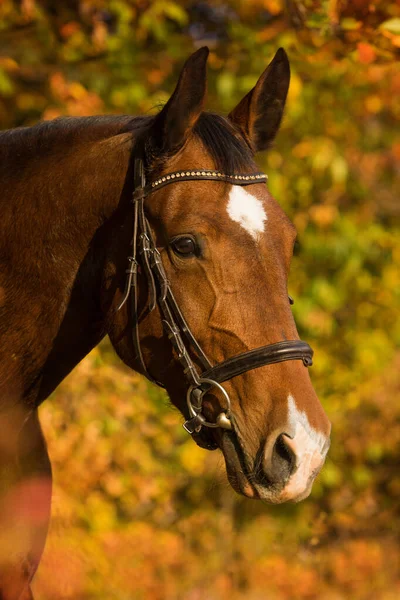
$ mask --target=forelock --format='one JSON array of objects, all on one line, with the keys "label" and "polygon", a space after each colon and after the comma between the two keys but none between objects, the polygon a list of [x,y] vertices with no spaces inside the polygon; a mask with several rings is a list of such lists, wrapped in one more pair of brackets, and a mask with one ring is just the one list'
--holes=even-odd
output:
[{"label": "forelock", "polygon": [[228,120],[221,116],[213,113],[203,112],[200,116],[193,130],[193,134],[199,139],[212,158],[216,169],[227,174],[232,174],[257,170],[250,148],[245,142],[240,134]]}]

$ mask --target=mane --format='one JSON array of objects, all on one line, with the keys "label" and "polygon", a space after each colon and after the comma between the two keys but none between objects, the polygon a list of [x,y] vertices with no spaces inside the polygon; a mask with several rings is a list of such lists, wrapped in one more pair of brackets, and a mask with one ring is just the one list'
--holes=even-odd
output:
[{"label": "mane", "polygon": [[[106,116],[76,117],[64,117],[49,121],[41,122],[33,126],[0,131],[0,163],[7,172],[7,159],[13,162],[18,155],[18,165],[20,169],[34,157],[36,161],[60,150],[66,152],[83,144],[104,140],[122,133],[131,133],[134,140],[133,151],[143,148],[149,163],[154,167],[153,176],[168,159],[169,155],[155,154],[153,148],[147,144],[147,135],[154,121],[155,116],[139,116],[110,115]],[[226,118],[214,113],[202,112],[193,130],[193,136],[199,139],[212,158],[216,169],[229,174],[246,171],[255,167],[251,151],[233,125]]]},{"label": "mane", "polygon": [[30,127],[22,127],[4,131],[0,131],[0,158],[4,159],[8,156],[13,157],[17,151],[20,158],[25,157],[29,160],[34,156],[39,159],[50,151],[55,151],[58,147],[65,149],[76,145],[103,140],[121,133],[140,130],[148,121],[149,117],[139,117],[112,115],[108,116],[74,117],[63,117],[48,121],[40,122]]}]

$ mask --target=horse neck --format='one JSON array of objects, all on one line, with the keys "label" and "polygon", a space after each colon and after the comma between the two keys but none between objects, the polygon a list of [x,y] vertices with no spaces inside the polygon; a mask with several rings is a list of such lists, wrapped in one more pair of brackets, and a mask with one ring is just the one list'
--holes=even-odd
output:
[{"label": "horse neck", "polygon": [[[5,371],[8,367],[19,378],[18,387],[32,401],[43,400],[104,335],[103,319],[99,301],[105,257],[116,214],[127,211],[128,179],[132,138],[132,133],[122,133],[100,140],[90,140],[68,146],[62,143],[46,148],[42,154],[31,153],[31,159],[20,160],[20,170],[9,162],[8,167],[3,162],[6,200],[0,234],[0,261],[3,252],[5,268],[3,286],[6,298],[13,299],[12,305],[6,302],[0,313],[1,358],[13,355],[14,359],[12,366],[3,361],[4,377],[0,371],[0,381],[10,380]],[[19,156],[25,157],[23,148]]]}]

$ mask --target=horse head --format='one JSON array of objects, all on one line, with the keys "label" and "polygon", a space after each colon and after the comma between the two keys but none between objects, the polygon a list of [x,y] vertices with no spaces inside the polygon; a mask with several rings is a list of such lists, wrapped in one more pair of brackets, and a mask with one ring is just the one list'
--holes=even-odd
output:
[{"label": "horse head", "polygon": [[115,269],[118,285],[112,298],[108,332],[115,349],[127,364],[163,385],[173,403],[187,419],[187,428],[199,444],[209,448],[219,447],[223,452],[230,482],[238,492],[275,503],[300,500],[310,493],[313,481],[323,464],[329,445],[330,424],[312,386],[307,369],[311,356],[309,347],[299,340],[287,293],[287,281],[296,230],[270,192],[254,161],[254,155],[268,147],[279,129],[289,85],[290,71],[286,53],[280,49],[255,86],[226,118],[203,111],[206,88],[206,65],[208,50],[203,48],[187,59],[174,93],[158,115],[146,122],[135,143],[133,155],[140,158],[135,175],[134,203],[126,228],[133,228],[133,245],[127,289],[124,297],[125,264],[121,260]]}]

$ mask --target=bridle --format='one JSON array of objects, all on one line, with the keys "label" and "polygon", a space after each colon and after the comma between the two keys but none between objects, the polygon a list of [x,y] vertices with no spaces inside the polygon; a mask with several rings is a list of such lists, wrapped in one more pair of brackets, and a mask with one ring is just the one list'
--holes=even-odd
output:
[{"label": "bridle", "polygon": [[[158,305],[164,330],[183,369],[188,385],[186,400],[190,417],[183,426],[190,435],[200,432],[202,427],[232,429],[231,412],[231,403],[228,393],[221,384],[248,371],[262,366],[289,360],[301,360],[306,367],[312,365],[313,350],[306,342],[299,340],[282,341],[257,348],[232,357],[213,366],[191,331],[175,299],[148,221],[146,217],[144,204],[146,197],[157,190],[170,184],[182,181],[203,180],[222,181],[241,186],[267,182],[267,175],[262,173],[238,174],[231,175],[211,170],[187,170],[167,174],[146,185],[143,160],[136,157],[134,164],[134,190],[132,198],[134,209],[132,247],[132,255],[128,257],[129,264],[124,295],[117,309],[119,311],[131,295],[132,302],[132,337],[134,349],[144,375],[151,381],[162,387],[162,383],[153,378],[149,372],[144,360],[139,337],[138,294],[137,280],[139,263],[147,280],[149,292],[148,309],[151,313]],[[217,417],[215,422],[208,421],[203,414],[203,397],[213,388],[219,389],[226,404],[225,408]],[[195,355],[202,368],[200,375],[189,351]]]}]

